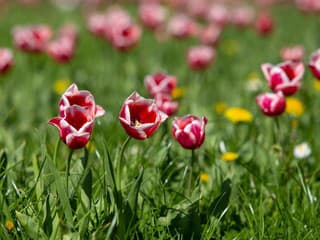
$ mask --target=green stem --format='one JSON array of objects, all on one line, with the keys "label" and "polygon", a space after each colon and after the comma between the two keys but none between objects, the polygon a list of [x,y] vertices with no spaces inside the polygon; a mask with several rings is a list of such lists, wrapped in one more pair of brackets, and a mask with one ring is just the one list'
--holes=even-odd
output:
[{"label": "green stem", "polygon": [[74,151],[72,150],[70,150],[67,162],[66,175],[66,189],[68,193],[69,191],[69,184],[70,168],[72,156]]},{"label": "green stem", "polygon": [[118,158],[117,165],[118,165],[117,168],[117,174],[118,180],[117,178],[118,182],[117,180],[118,189],[121,189],[121,182],[122,168],[124,152],[128,144],[132,138],[129,136],[128,136],[124,143],[122,145],[120,149],[119,160]]},{"label": "green stem", "polygon": [[191,199],[192,194],[192,190],[193,174],[193,165],[195,161],[196,156],[195,155],[195,151],[193,148],[191,151],[191,158],[189,164],[189,171],[188,186],[187,185],[188,193],[188,194]]}]

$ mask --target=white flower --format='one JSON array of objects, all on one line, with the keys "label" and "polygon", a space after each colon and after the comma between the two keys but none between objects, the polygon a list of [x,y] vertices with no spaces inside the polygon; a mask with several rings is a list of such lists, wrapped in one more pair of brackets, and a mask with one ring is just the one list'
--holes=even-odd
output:
[{"label": "white flower", "polygon": [[298,159],[301,159],[306,158],[311,155],[311,149],[308,143],[304,142],[300,144],[299,144],[294,147],[294,157]]},{"label": "white flower", "polygon": [[256,92],[262,88],[263,84],[261,80],[262,79],[260,79],[256,77],[248,79],[245,87],[247,91],[252,92]]}]

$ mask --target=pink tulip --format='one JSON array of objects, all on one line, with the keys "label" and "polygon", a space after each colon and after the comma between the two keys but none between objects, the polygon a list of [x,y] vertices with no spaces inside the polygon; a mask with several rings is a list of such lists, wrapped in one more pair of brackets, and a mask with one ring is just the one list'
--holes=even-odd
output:
[{"label": "pink tulip", "polygon": [[207,14],[206,19],[211,23],[212,23],[216,24],[222,27],[228,23],[230,19],[230,16],[228,8],[224,5],[222,4],[214,4],[210,6],[207,12]]},{"label": "pink tulip", "polygon": [[178,117],[174,118],[174,120],[172,124],[172,133],[174,137],[179,143],[181,146],[187,149],[195,149],[200,147],[203,143],[205,139],[205,126],[207,122],[207,118],[206,117],[202,117],[201,119],[193,115],[187,115],[183,117]]},{"label": "pink tulip", "polygon": [[287,61],[276,65],[272,65],[268,63],[261,65],[262,70],[266,79],[268,82],[269,86],[273,92],[277,92],[281,91],[286,96],[292,95],[298,91],[301,85],[301,81],[304,73],[304,66],[302,62],[297,62]]},{"label": "pink tulip", "polygon": [[235,25],[243,28],[246,27],[250,26],[253,22],[254,21],[255,13],[253,8],[249,6],[240,6],[242,7],[235,8],[232,12],[230,21]]},{"label": "pink tulip", "polygon": [[280,53],[281,57],[284,61],[302,61],[304,56],[305,51],[303,46],[301,45],[298,45],[290,47],[285,47],[281,49]]},{"label": "pink tulip", "polygon": [[256,28],[257,33],[261,35],[262,36],[266,36],[270,35],[273,31],[274,29],[274,25],[273,21],[271,17],[268,13],[260,13],[257,19],[256,20],[255,28]]},{"label": "pink tulip", "polygon": [[320,49],[319,49],[312,53],[312,54],[310,58],[309,65],[308,63],[309,68],[314,76],[319,80],[320,80]]},{"label": "pink tulip", "polygon": [[139,10],[139,17],[142,22],[144,25],[145,26],[150,29],[159,29],[164,23],[167,13],[164,7],[159,4],[150,3],[148,4],[144,4],[140,5]]},{"label": "pink tulip", "polygon": [[177,113],[179,106],[178,102],[172,100],[171,95],[165,94],[157,94],[155,97],[155,101],[157,106],[159,110],[163,112],[169,116],[171,116]]},{"label": "pink tulip", "polygon": [[151,99],[146,99],[142,97],[136,92],[134,92],[128,97],[122,106],[119,115],[119,119],[121,124],[128,135],[136,139],[141,140],[147,139],[153,135],[159,127],[162,122],[166,120],[168,116],[157,108],[155,101]]},{"label": "pink tulip", "polygon": [[199,38],[200,38],[200,42],[204,45],[212,46],[216,46],[220,38],[221,32],[221,28],[216,25],[212,24],[208,26],[201,30]]},{"label": "pink tulip", "polygon": [[168,94],[170,95],[172,91],[176,86],[176,81],[177,81],[175,76],[168,75],[164,73],[160,72],[151,75],[147,75],[144,80],[145,85],[150,95],[150,96],[154,97],[158,94]]},{"label": "pink tulip", "polygon": [[192,69],[196,70],[200,70],[208,68],[211,65],[215,58],[215,50],[211,47],[203,45],[198,46],[192,47],[188,50],[187,57],[188,64]]},{"label": "pink tulip", "polygon": [[6,48],[0,48],[0,73],[4,73],[8,71],[13,65],[13,56],[11,50]]},{"label": "pink tulip", "polygon": [[261,94],[258,96],[256,98],[257,103],[261,110],[263,114],[267,115],[268,116],[276,116],[280,115],[285,111],[286,105],[286,101],[284,96],[281,91],[277,93],[265,93]]},{"label": "pink tulip", "polygon": [[61,38],[56,40],[49,43],[47,47],[47,52],[50,57],[56,61],[56,62],[61,63],[69,62],[73,56],[74,55],[75,47],[75,42],[67,37],[63,37]]},{"label": "pink tulip", "polygon": [[179,14],[180,15],[173,16],[170,20],[168,24],[167,30],[170,35],[177,38],[187,38],[192,36],[196,34],[197,30],[197,26],[195,22],[189,17],[187,15]]}]

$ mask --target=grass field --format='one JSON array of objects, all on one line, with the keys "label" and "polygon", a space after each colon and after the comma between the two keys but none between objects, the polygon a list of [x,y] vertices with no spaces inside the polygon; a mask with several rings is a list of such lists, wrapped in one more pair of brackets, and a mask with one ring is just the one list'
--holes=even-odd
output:
[{"label": "grass field", "polygon": [[[120,53],[104,41],[96,38],[88,32],[83,14],[79,9],[69,12],[60,11],[48,4],[24,8],[13,3],[0,10],[0,46],[13,48],[15,63],[10,72],[0,76],[0,151],[0,239],[233,239],[320,239],[319,219],[320,175],[319,156],[320,152],[319,89],[315,87],[315,80],[306,67],[301,90],[294,96],[304,104],[304,111],[299,117],[285,113],[276,120],[262,115],[254,99],[258,93],[269,91],[260,68],[261,64],[267,62],[275,64],[281,62],[279,51],[284,46],[302,44],[306,49],[305,64],[310,54],[320,46],[320,16],[303,14],[289,5],[278,5],[272,11],[275,21],[275,32],[269,37],[260,37],[251,29],[240,29],[230,26],[224,30],[217,50],[217,60],[208,70],[200,72],[190,70],[186,62],[186,48],[198,43],[196,39],[158,41],[151,32],[145,30],[137,46],[127,53]],[[172,117],[162,124],[155,135],[145,141],[131,140],[125,148],[120,176],[119,163],[127,136],[118,119],[120,108],[127,97],[135,90],[143,96],[148,97],[143,80],[145,76],[161,70],[177,77],[178,87],[185,90],[180,99],[178,117],[189,113],[207,117],[206,139],[202,147],[194,151],[191,186],[189,186],[191,151],[182,148],[173,138],[170,132]],[[57,115],[61,93],[56,93],[54,86],[58,80],[77,84],[80,89],[87,89],[94,95],[96,103],[106,109],[106,114],[97,120],[91,141],[86,149],[73,151],[69,177],[65,174],[70,150],[66,145],[57,143],[59,136],[57,130],[48,124],[48,120]],[[69,21],[79,26],[79,41],[75,56],[69,64],[57,64],[44,55],[25,54],[13,47],[11,31],[15,25],[44,23],[56,28]],[[251,112],[253,118],[251,122],[234,124],[223,115],[224,106],[244,108]],[[307,141],[313,151],[306,159],[297,159],[294,155],[294,146]],[[248,91],[246,87],[251,75],[262,80],[262,88],[257,92]],[[223,144],[227,151],[237,153],[238,157],[233,161],[223,161]],[[136,7],[132,4],[124,6],[136,17]]]}]

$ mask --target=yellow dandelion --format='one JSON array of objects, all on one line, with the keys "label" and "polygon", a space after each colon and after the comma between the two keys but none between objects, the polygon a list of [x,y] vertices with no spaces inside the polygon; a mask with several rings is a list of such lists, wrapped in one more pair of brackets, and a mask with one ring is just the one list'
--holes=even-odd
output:
[{"label": "yellow dandelion", "polygon": [[209,174],[205,173],[201,173],[200,176],[200,181],[203,182],[207,183],[208,182],[210,177]]},{"label": "yellow dandelion", "polygon": [[313,86],[315,90],[320,92],[320,81],[316,79],[314,79],[313,84]]},{"label": "yellow dandelion", "polygon": [[5,227],[10,233],[14,228],[15,226],[12,220],[7,220],[5,223]]},{"label": "yellow dandelion", "polygon": [[221,155],[221,159],[225,161],[232,161],[236,160],[239,156],[237,153],[233,152],[225,152],[225,153]]},{"label": "yellow dandelion", "polygon": [[296,117],[300,117],[304,112],[304,105],[299,99],[292,97],[288,97],[286,100],[286,110],[285,110],[287,113]]},{"label": "yellow dandelion", "polygon": [[215,104],[214,108],[216,113],[221,114],[227,109],[227,104],[224,102],[219,102]]},{"label": "yellow dandelion", "polygon": [[173,99],[178,99],[182,98],[185,94],[185,88],[183,87],[177,87],[173,89],[171,93],[171,95]]},{"label": "yellow dandelion", "polygon": [[63,94],[67,88],[68,88],[71,83],[71,81],[67,79],[59,79],[55,81],[53,88],[55,93],[59,95]]},{"label": "yellow dandelion", "polygon": [[252,113],[247,110],[243,108],[234,107],[232,108],[228,108],[224,113],[224,115],[227,119],[236,124],[236,123],[243,122],[247,122],[247,123],[252,121],[253,119],[253,117]]}]

